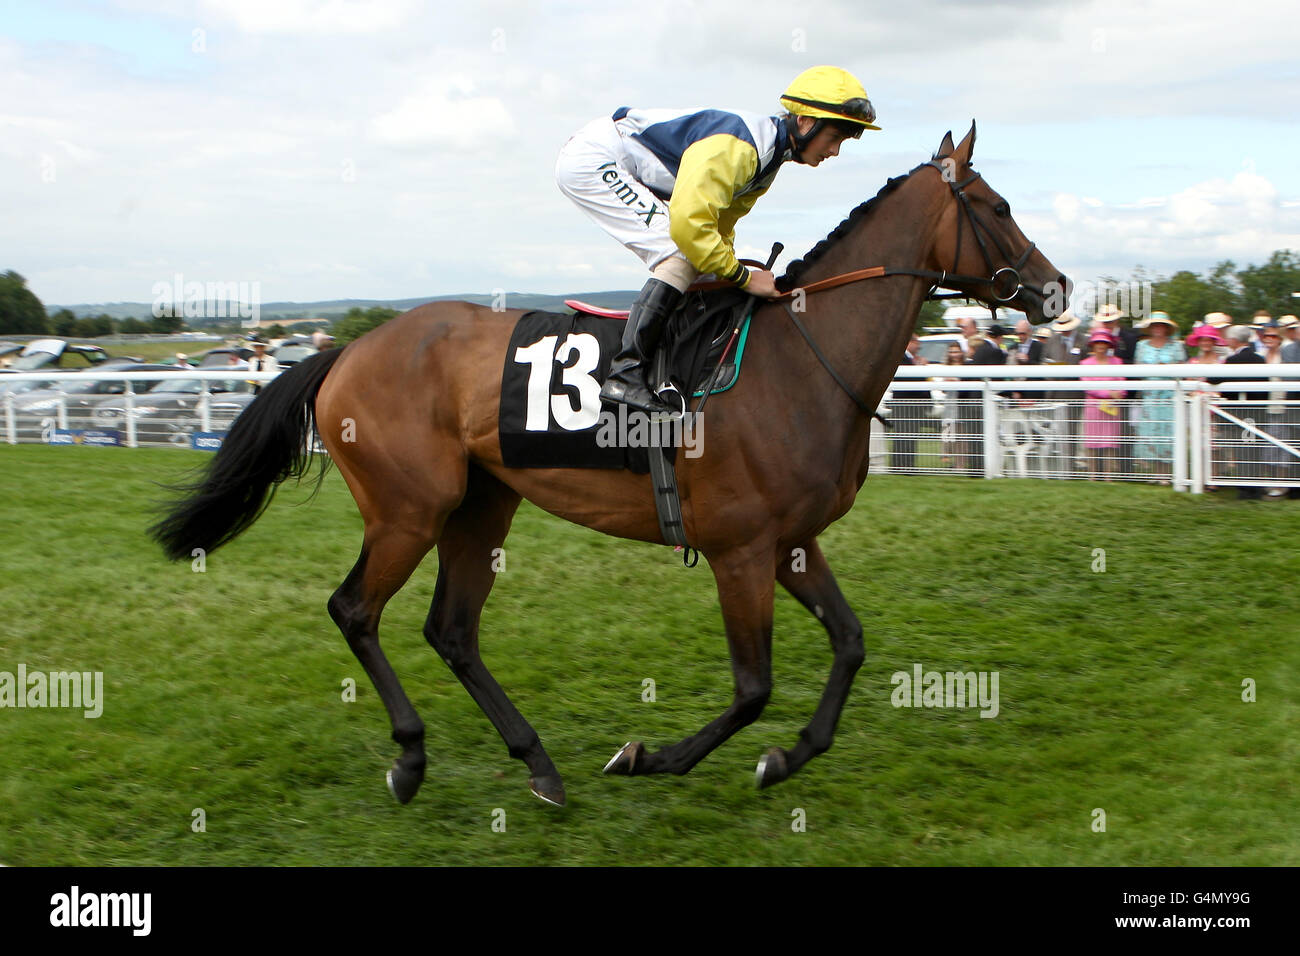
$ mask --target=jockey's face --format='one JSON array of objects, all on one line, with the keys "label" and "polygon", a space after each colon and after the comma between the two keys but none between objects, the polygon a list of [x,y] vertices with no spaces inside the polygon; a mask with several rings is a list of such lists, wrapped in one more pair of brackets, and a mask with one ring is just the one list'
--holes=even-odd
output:
[{"label": "jockey's face", "polygon": [[[817,134],[801,154],[802,161],[808,166],[817,167],[824,159],[838,155],[840,145],[847,137],[833,126],[827,123]],[[814,121],[810,117],[800,116],[798,122],[800,133],[806,133],[812,126]]]}]

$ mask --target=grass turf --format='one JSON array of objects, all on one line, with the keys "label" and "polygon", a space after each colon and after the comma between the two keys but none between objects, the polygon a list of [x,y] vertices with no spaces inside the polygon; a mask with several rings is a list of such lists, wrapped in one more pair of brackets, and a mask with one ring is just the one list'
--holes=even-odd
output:
[{"label": "grass turf", "polygon": [[[1185,496],[1152,486],[882,476],[870,478],[854,510],[820,539],[865,630],[867,653],[831,750],[782,785],[757,793],[752,769],[768,745],[792,746],[815,706],[830,666],[829,643],[817,622],[778,588],[774,644],[774,695],[763,716],[682,778],[609,778],[599,769],[628,738],[656,747],[695,732],[730,702],[731,676],[711,574],[684,568],[670,549],[610,539],[522,506],[482,626],[485,661],[541,736],[567,783],[569,807],[550,808],[527,793],[525,770],[420,634],[437,566],[433,553],[386,610],[383,647],[425,723],[430,768],[415,802],[400,808],[385,791],[382,775],[397,752],[382,705],[324,608],[358,553],[361,523],[343,481],[333,472],[316,499],[291,486],[241,539],[208,557],[205,572],[165,562],[143,532],[161,495],[157,486],[207,459],[191,451],[1,446],[6,534],[0,552],[0,671],[103,670],[105,706],[98,720],[69,709],[0,709],[0,861],[11,865],[222,864],[1068,864],[1297,865],[1297,597],[1289,567],[1300,530],[1300,504]],[[981,720],[978,710],[894,708],[892,673],[925,670],[999,671],[999,716]],[[1257,703],[1242,702],[1244,679],[1256,682]],[[346,680],[356,681],[356,702],[342,700]],[[642,701],[645,679],[655,681],[655,701]],[[191,827],[200,808],[207,830]]]}]

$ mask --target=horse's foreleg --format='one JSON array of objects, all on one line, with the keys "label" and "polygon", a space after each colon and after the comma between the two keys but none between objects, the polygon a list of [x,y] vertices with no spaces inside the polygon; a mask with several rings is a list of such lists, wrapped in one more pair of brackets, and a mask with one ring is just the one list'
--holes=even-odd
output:
[{"label": "horse's foreleg", "polygon": [[425,636],[499,732],[511,756],[523,760],[530,770],[529,786],[534,794],[551,804],[564,805],[565,793],[560,775],[534,731],[484,665],[479,650],[478,632],[481,610],[494,583],[502,553],[497,550],[504,541],[520,496],[487,473],[473,470],[465,500],[446,520],[438,545],[439,571],[435,595],[424,629]]},{"label": "horse's foreleg", "polygon": [[855,675],[864,659],[863,630],[844,597],[817,543],[814,539],[803,548],[802,560],[784,559],[777,569],[777,580],[821,622],[828,632],[834,655],[830,676],[812,720],[801,732],[799,742],[789,751],[774,747],[760,760],[756,776],[759,788],[766,787],[785,779],[814,757],[830,749],[835,729]]},{"label": "horse's foreleg", "polygon": [[735,682],[733,702],[720,716],[694,735],[653,753],[647,752],[640,742],[627,744],[606,766],[605,772],[634,775],[663,772],[684,774],[737,731],[757,719],[768,701],[771,689],[771,648],[774,584],[771,550],[752,546],[743,552],[734,552],[709,559],[717,584]]},{"label": "horse's foreleg", "polygon": [[406,581],[433,544],[430,537],[397,528],[377,526],[368,527],[361,555],[350,573],[328,602],[329,612],[378,692],[392,723],[392,737],[403,749],[387,776],[389,789],[400,803],[409,803],[421,785],[425,769],[424,726],[379,645],[378,626],[384,605]]}]

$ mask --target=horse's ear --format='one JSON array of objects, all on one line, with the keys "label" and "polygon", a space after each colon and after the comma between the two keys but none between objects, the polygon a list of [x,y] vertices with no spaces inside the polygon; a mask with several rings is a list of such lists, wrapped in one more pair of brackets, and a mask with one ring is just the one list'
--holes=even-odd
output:
[{"label": "horse's ear", "polygon": [[955,148],[951,131],[947,131],[938,149],[935,153],[933,158],[939,158],[951,156]]},{"label": "horse's ear", "polygon": [[969,165],[972,159],[976,135],[976,129],[975,122],[973,119],[970,130],[957,147],[954,156],[957,162],[962,166]]}]

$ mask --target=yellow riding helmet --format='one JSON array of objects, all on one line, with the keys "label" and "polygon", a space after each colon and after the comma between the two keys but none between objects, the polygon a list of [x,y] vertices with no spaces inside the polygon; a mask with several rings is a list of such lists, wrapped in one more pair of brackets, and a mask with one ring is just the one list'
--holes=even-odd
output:
[{"label": "yellow riding helmet", "polygon": [[829,66],[816,66],[801,73],[790,85],[780,99],[782,106],[793,114],[833,120],[847,120],[866,129],[879,130],[880,126],[874,125],[876,114],[863,86],[852,74],[840,68]]}]

